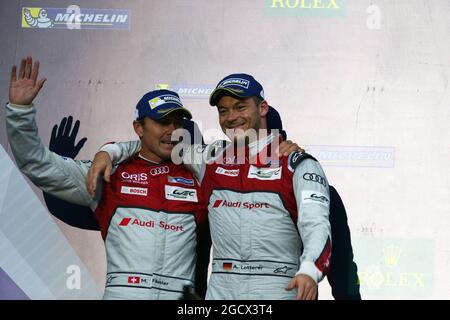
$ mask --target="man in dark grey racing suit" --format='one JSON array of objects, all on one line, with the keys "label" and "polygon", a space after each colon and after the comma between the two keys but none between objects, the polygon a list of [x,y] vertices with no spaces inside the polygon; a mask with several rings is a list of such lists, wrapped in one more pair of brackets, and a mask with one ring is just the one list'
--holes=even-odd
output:
[{"label": "man in dark grey racing suit", "polygon": [[[331,255],[330,225],[328,220],[330,199],[328,183],[320,164],[310,155],[296,152],[278,157],[268,156],[268,150],[278,143],[279,136],[273,132],[265,135],[260,132],[248,143],[239,143],[247,139],[249,130],[267,129],[261,121],[268,111],[268,104],[264,99],[262,87],[253,77],[245,74],[234,74],[223,79],[211,95],[210,104],[218,108],[220,125],[233,142],[225,144],[221,142],[207,146],[197,145],[190,146],[183,154],[183,163],[192,171],[201,184],[202,191],[208,204],[208,216],[213,246],[212,272],[208,286],[206,299],[315,299],[317,292],[317,284],[328,272]],[[96,178],[99,171],[103,171],[108,162],[108,156],[116,163],[120,163],[140,149],[140,142],[131,142],[105,145],[96,156],[99,164],[91,178]],[[92,187],[95,179],[88,182]]]}]

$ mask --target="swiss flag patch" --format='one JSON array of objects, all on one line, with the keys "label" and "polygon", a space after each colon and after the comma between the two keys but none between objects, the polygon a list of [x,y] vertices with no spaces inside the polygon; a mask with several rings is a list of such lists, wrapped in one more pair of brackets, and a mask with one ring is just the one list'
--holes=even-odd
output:
[{"label": "swiss flag patch", "polygon": [[132,276],[128,277],[128,283],[135,284],[139,284],[141,279],[140,278],[140,277],[139,277]]}]

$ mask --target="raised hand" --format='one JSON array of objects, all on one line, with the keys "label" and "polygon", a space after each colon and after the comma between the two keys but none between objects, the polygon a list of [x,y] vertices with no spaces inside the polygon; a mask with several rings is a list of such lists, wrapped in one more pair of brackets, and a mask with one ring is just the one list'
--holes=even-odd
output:
[{"label": "raised hand", "polygon": [[[57,198],[45,192],[43,192],[45,202],[50,213],[60,220],[71,226],[81,229],[92,230],[96,231],[101,230],[90,207],[73,204]],[[64,117],[61,121],[59,125],[54,125],[51,136],[49,145],[49,149],[61,156],[68,157],[74,159],[87,140],[87,137],[82,138],[76,145],[75,143],[80,124],[79,120],[76,121],[72,129],[73,117],[69,116],[68,118]]]},{"label": "raised hand", "polygon": [[39,61],[36,61],[33,66],[32,56],[22,59],[19,70],[19,74],[17,76],[17,66],[13,65],[11,73],[11,76],[9,92],[9,102],[14,104],[21,105],[30,105],[41,89],[43,85],[46,80],[45,78],[37,80],[39,72]]}]

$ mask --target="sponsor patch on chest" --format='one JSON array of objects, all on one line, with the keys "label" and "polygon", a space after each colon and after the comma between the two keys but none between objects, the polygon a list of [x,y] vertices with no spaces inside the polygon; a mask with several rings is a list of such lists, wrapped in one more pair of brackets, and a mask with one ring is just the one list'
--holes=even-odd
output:
[{"label": "sponsor patch on chest", "polygon": [[265,180],[277,180],[281,179],[282,167],[274,168],[264,168],[258,167],[251,165],[249,169],[248,176],[248,178],[252,179]]},{"label": "sponsor patch on chest", "polygon": [[221,167],[217,167],[216,171],[214,172],[217,174],[233,177],[237,177],[239,174],[240,169],[226,169]]},{"label": "sponsor patch on chest", "polygon": [[121,193],[123,194],[127,194],[143,196],[147,196],[148,190],[147,188],[131,187],[126,186],[122,186],[121,189]]},{"label": "sponsor patch on chest", "polygon": [[186,188],[173,186],[165,185],[165,195],[166,199],[170,200],[181,201],[198,202],[197,194],[197,190],[193,189]]},{"label": "sponsor patch on chest", "polygon": [[194,186],[194,181],[195,180],[182,177],[174,177],[168,176],[168,182],[173,183],[182,184],[190,186]]},{"label": "sponsor patch on chest", "polygon": [[124,171],[121,174],[121,178],[122,182],[134,184],[147,185],[148,185],[148,177],[147,173],[131,173]]}]

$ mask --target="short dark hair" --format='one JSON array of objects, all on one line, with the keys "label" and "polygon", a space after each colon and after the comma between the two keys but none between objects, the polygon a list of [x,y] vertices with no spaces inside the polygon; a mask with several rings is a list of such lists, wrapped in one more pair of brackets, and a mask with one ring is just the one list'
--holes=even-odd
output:
[{"label": "short dark hair", "polygon": [[265,100],[260,98],[261,97],[254,96],[252,97],[251,97],[257,106],[263,102]]},{"label": "short dark hair", "polygon": [[135,120],[138,122],[143,126],[145,126],[145,117],[142,117],[142,118]]}]

